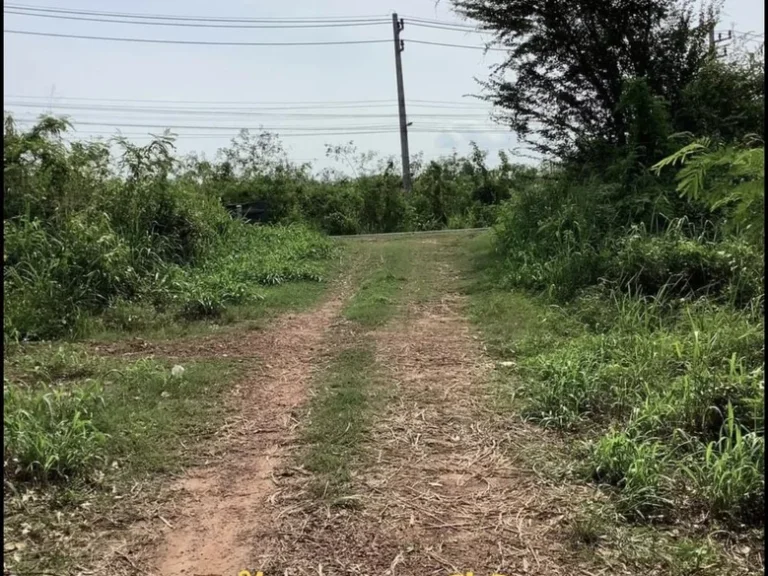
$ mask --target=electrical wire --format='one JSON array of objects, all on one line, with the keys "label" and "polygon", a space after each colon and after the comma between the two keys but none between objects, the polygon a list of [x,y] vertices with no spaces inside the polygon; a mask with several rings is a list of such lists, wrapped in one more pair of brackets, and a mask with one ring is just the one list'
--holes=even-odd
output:
[{"label": "electrical wire", "polygon": [[170,44],[220,46],[316,46],[339,45],[372,44],[391,43],[392,39],[385,39],[330,41],[290,42],[232,42],[179,40],[157,39],[114,37],[79,35],[4,29],[4,33],[35,36],[93,40],[130,42],[137,43]]},{"label": "electrical wire", "polygon": [[[217,134],[209,133],[190,133],[176,132],[169,128],[169,133],[179,138],[203,138],[207,139],[226,138],[231,138],[238,135],[241,130],[263,131],[278,133],[279,138],[288,137],[293,137],[366,135],[373,134],[399,134],[399,127],[369,129],[316,131],[300,133],[292,132],[284,133],[274,129],[261,127],[252,127],[248,128],[241,128],[233,132]],[[411,128],[408,133],[433,134],[437,133],[454,134],[510,134],[510,130],[502,129],[453,129]],[[106,130],[89,130],[81,131],[77,130],[78,124],[87,124],[82,122],[72,124],[77,135],[98,135],[144,137],[157,135],[157,133],[145,132],[123,132],[118,129],[113,132]],[[157,128],[153,125],[148,128]],[[23,128],[22,123],[18,125]],[[163,132],[166,129],[160,128]]]},{"label": "electrical wire", "polygon": [[[335,17],[316,17],[280,18],[272,17],[250,18],[234,18],[203,16],[161,15],[129,13],[120,13],[99,11],[5,4],[3,10],[10,13],[28,15],[42,15],[49,14],[69,17],[74,16],[84,17],[89,15],[106,19],[127,18],[133,20],[148,20],[150,24],[155,24],[162,20],[173,22],[197,22],[201,23],[222,22],[228,22],[240,25],[248,23],[287,24],[291,25],[316,24],[366,25],[370,24],[391,23],[390,15],[349,16]],[[455,22],[411,16],[403,16],[403,20],[416,26],[442,28],[452,30],[479,31],[476,26],[459,22]]]},{"label": "electrical wire", "polygon": [[[315,128],[307,127],[285,127],[265,128],[262,126],[221,126],[199,125],[160,123],[105,122],[91,121],[82,121],[72,120],[71,123],[76,126],[77,125],[109,126],[135,128],[169,128],[182,129],[205,130],[228,130],[255,129],[295,130],[299,129],[307,131],[329,129],[329,127],[319,127]],[[390,125],[373,125],[371,126],[352,126],[351,128],[371,129],[376,128],[386,128]]]},{"label": "electrical wire", "polygon": [[[63,104],[51,104],[47,108],[54,109],[93,111],[98,111],[176,115],[194,115],[215,116],[219,115],[234,116],[259,116],[293,118],[316,118],[320,119],[357,118],[388,118],[397,116],[397,111],[389,114],[376,114],[346,113],[340,114],[318,113],[302,113],[282,112],[278,113],[261,110],[222,110],[158,108],[107,105]],[[475,118],[487,115],[480,113],[427,113],[413,113],[408,116],[431,118]],[[27,103],[9,102],[8,105],[26,108],[40,108],[45,106],[37,103]]]},{"label": "electrical wire", "polygon": [[10,9],[46,13],[123,18],[154,20],[189,21],[198,22],[222,22],[245,23],[297,23],[308,22],[312,23],[325,22],[347,22],[379,20],[390,22],[392,18],[388,15],[352,16],[330,17],[299,17],[295,18],[275,17],[241,18],[202,16],[164,15],[109,12],[21,5],[13,4],[4,4],[4,9]]},{"label": "electrical wire", "polygon": [[4,13],[8,14],[75,21],[110,23],[159,26],[174,27],[215,28],[257,29],[286,29],[319,28],[351,27],[390,24],[390,20],[335,22],[299,23],[294,24],[274,23],[252,24],[245,23],[237,24],[212,24],[193,22],[138,21],[134,20],[56,14],[25,12],[4,8]]},{"label": "electrical wire", "polygon": [[404,19],[406,25],[425,28],[446,30],[450,31],[472,33],[482,33],[486,31],[471,27],[460,27],[449,24],[431,24],[423,23],[409,19]]},{"label": "electrical wire", "polygon": [[[397,99],[361,100],[322,101],[240,101],[148,99],[106,98],[63,96],[14,95],[4,95],[4,99],[33,100],[45,100],[47,105],[52,99],[79,102],[104,102],[146,104],[200,105],[213,104],[223,108],[230,105],[247,105],[257,107],[263,110],[326,108],[354,108],[383,107],[397,104]],[[486,106],[479,102],[415,99],[408,99],[409,108],[416,106],[423,107],[442,107],[462,109],[486,108]]]},{"label": "electrical wire", "polygon": [[[180,124],[165,120],[125,118],[102,118],[88,116],[80,118],[67,120],[73,125],[161,129],[170,128],[176,130],[231,130],[238,131],[244,128],[250,129],[293,132],[297,131],[308,132],[335,130],[358,130],[399,129],[397,122],[372,124],[368,123],[320,125],[290,124],[258,124],[258,126],[237,124],[230,126],[224,126],[217,124],[192,125],[184,123]],[[415,120],[410,122],[413,130],[463,131],[496,131],[500,129],[499,125],[489,122],[484,123],[470,122],[447,122],[421,121]],[[39,119],[33,116],[15,116],[13,121],[18,122],[35,123]]]},{"label": "electrical wire", "polygon": [[448,43],[421,40],[409,39],[405,39],[406,44],[409,43],[447,47],[471,49],[490,51],[506,52],[508,49],[496,47],[487,47],[471,45]]},{"label": "electrical wire", "polygon": [[477,27],[475,25],[467,24],[460,22],[453,22],[434,19],[431,19],[414,16],[404,16],[404,21],[414,24],[421,24],[445,26],[458,29],[464,29],[470,31],[477,31]]},{"label": "electrical wire", "polygon": [[[389,43],[393,40],[386,39],[308,42],[233,42],[178,40],[113,37],[78,35],[4,29],[4,33],[48,37],[110,41],[116,41],[140,43],[167,44],[198,45],[239,46],[312,46],[335,45],[374,44]],[[487,47],[409,39],[403,39],[407,43],[469,49],[507,52],[504,48]]]}]

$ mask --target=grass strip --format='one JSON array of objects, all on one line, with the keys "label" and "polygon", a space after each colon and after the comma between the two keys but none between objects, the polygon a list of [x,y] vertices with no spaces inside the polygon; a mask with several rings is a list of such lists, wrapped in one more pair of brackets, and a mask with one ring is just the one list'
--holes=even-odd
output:
[{"label": "grass strip", "polygon": [[310,404],[310,421],[305,433],[305,441],[308,446],[304,462],[305,467],[315,474],[314,490],[318,496],[330,500],[333,504],[343,506],[354,505],[354,500],[347,498],[345,492],[351,478],[351,466],[359,452],[360,445],[369,427],[371,409],[374,399],[373,385],[376,377],[376,364],[372,347],[365,344],[342,349],[332,360],[329,367],[320,376],[316,386],[316,393]]},{"label": "grass strip", "polygon": [[375,327],[383,324],[396,314],[400,298],[412,267],[412,262],[410,258],[410,245],[403,243],[376,244],[366,244],[363,248],[371,250],[371,256],[369,260],[371,266],[370,272],[362,281],[358,290],[343,310],[344,317],[367,327]]}]

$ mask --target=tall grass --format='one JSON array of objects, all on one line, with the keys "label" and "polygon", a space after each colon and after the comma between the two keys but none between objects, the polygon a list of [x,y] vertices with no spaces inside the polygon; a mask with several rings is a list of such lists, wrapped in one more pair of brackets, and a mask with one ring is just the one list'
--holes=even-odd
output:
[{"label": "tall grass", "polygon": [[142,148],[120,139],[121,155],[114,159],[107,145],[97,143],[65,145],[60,135],[67,124],[47,118],[28,132],[17,132],[11,121],[6,123],[4,147],[6,166],[4,210],[4,341],[49,339],[83,334],[92,316],[115,311],[118,316],[127,303],[137,303],[161,313],[170,309],[187,319],[220,315],[226,307],[259,300],[259,286],[303,280],[322,281],[331,246],[328,240],[300,225],[270,228],[256,227],[231,218],[218,199],[174,172],[178,164],[170,137],[160,137]]},{"label": "tall grass", "polygon": [[619,511],[632,520],[677,521],[698,514],[722,523],[761,525],[764,512],[764,278],[762,218],[749,211],[761,202],[754,189],[762,184],[762,165],[751,151],[738,153],[729,148],[707,152],[687,174],[699,169],[696,194],[685,189],[682,201],[674,197],[678,191],[662,188],[634,191],[641,206],[644,194],[661,193],[658,206],[666,206],[664,215],[632,208],[632,203],[618,195],[630,191],[598,181],[580,182],[563,170],[548,186],[540,182],[503,205],[494,233],[502,286],[533,289],[560,306],[549,322],[581,327],[548,339],[533,335],[536,345],[517,342],[520,382],[515,391],[525,417],[544,425],[586,437],[583,467],[589,477],[612,490]]},{"label": "tall grass", "polygon": [[69,344],[58,348],[38,347],[18,353],[5,361],[4,396],[4,478],[11,483],[64,483],[75,485],[124,470],[128,472],[159,471],[171,468],[179,462],[178,438],[203,434],[211,428],[211,421],[200,419],[200,415],[219,410],[211,405],[226,382],[222,367],[189,364],[181,377],[173,376],[169,364],[150,359],[128,362],[95,358]]}]

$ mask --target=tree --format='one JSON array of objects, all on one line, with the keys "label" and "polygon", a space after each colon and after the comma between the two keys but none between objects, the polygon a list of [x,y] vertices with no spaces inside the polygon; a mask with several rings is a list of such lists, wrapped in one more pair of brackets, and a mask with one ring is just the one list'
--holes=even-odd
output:
[{"label": "tree", "polygon": [[669,105],[671,118],[681,105],[683,88],[692,80],[707,58],[707,36],[719,10],[719,3],[710,5],[696,16],[693,0],[451,0],[457,13],[480,22],[480,29],[495,33],[495,42],[507,49],[506,60],[493,68],[489,79],[481,83],[486,92],[484,97],[498,107],[497,120],[507,124],[536,150],[562,158],[583,144],[598,139],[614,146],[624,146],[629,136],[627,117],[619,106],[627,80],[643,77],[653,94],[664,99]]},{"label": "tree", "polygon": [[727,142],[739,141],[752,132],[764,138],[765,100],[765,64],[764,53],[761,49],[753,52],[745,51],[737,52],[735,56],[728,60],[713,60],[705,64],[695,78],[683,91],[683,106],[679,117],[676,122],[676,130],[708,135]]}]

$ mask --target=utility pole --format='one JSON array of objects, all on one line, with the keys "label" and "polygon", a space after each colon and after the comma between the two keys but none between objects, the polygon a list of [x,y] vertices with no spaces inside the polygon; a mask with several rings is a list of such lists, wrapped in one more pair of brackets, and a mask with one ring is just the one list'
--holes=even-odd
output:
[{"label": "utility pole", "polygon": [[394,40],[395,58],[397,82],[399,116],[403,181],[403,188],[406,194],[411,192],[411,177],[406,114],[403,77],[402,72],[401,53],[404,49],[404,42],[400,38],[400,33],[404,26],[403,20],[398,18],[397,14],[393,12],[392,16]]},{"label": "utility pole", "polygon": [[717,23],[714,17],[714,13],[710,10],[709,12],[711,21],[709,25],[709,43],[708,41],[710,55],[712,59],[717,59],[718,56],[723,56],[727,55],[727,45],[722,46],[722,52],[718,53],[718,45],[724,42],[727,42],[733,39],[732,30],[729,30],[725,36],[720,32],[718,33],[716,39],[715,30]]}]

